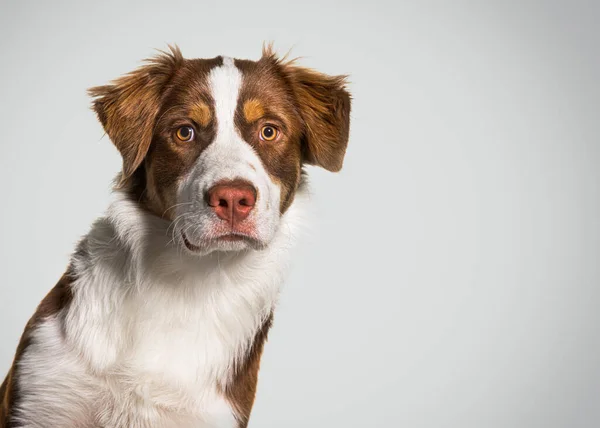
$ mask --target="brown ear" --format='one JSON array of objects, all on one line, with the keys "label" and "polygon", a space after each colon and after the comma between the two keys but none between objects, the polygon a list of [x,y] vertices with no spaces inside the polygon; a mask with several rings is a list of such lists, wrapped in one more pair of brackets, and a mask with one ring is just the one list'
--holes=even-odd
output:
[{"label": "brown ear", "polygon": [[351,97],[345,88],[346,82],[346,76],[330,76],[305,68],[294,65],[294,61],[285,62],[278,59],[269,46],[264,49],[263,59],[274,61],[283,69],[284,74],[292,86],[301,115],[306,127],[305,134],[304,162],[320,166],[330,171],[336,172],[341,169],[348,142],[350,121]]},{"label": "brown ear", "polygon": [[121,154],[123,161],[122,182],[131,176],[143,162],[152,140],[153,128],[160,105],[160,99],[162,91],[173,75],[178,66],[184,61],[178,46],[169,46],[170,52],[162,52],[156,57],[146,60],[147,64],[107,85],[92,88],[87,91],[93,98],[93,108],[108,135]]}]

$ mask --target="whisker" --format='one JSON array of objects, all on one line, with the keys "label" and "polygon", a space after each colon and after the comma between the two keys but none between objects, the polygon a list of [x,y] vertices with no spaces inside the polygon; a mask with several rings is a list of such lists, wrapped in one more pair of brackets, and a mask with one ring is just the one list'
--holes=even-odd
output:
[{"label": "whisker", "polygon": [[171,244],[174,244],[177,238],[176,236],[176,232],[179,221],[180,222],[184,221],[189,214],[190,216],[190,213],[183,213],[175,218],[172,223],[171,223],[167,229],[166,234],[167,235],[171,234],[172,237],[171,240],[166,243],[166,247],[167,246]]},{"label": "whisker", "polygon": [[164,217],[165,214],[170,210],[180,206],[191,205],[193,205],[193,202],[181,202],[183,203],[178,203],[173,205],[169,207],[163,212],[162,216]]},{"label": "whisker", "polygon": [[190,213],[182,213],[173,220],[167,229],[167,235],[172,227],[175,228],[175,227],[179,221],[181,221],[187,216],[192,214]]}]

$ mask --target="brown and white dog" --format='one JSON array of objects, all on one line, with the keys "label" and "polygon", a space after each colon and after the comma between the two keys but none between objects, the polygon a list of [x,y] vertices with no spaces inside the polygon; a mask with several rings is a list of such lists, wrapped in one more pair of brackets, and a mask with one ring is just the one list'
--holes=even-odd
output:
[{"label": "brown and white dog", "polygon": [[348,140],[350,101],[343,76],[331,77],[280,59],[267,47],[258,62],[220,57],[209,59],[184,59],[176,46],[111,84],[91,89],[93,106],[104,129],[123,157],[123,169],[106,215],[95,222],[74,253],[67,271],[38,307],[25,330],[12,367],[0,389],[0,427],[157,428],[246,427],[254,400],[260,357],[287,264],[288,254],[306,195],[303,164],[313,164],[335,172],[341,168]]}]

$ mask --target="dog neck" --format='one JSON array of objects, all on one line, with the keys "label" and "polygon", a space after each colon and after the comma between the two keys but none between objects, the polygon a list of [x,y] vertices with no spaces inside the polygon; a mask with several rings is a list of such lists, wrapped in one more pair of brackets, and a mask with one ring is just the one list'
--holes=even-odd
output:
[{"label": "dog neck", "polygon": [[[126,193],[116,192],[105,217],[98,220],[80,244],[73,258],[72,268],[77,279],[73,285],[74,301],[69,311],[70,321],[67,328],[70,337],[83,342],[91,333],[90,313],[99,318],[98,323],[106,327],[105,342],[101,352],[93,352],[98,348],[82,342],[77,347],[83,352],[91,351],[87,356],[92,367],[99,371],[109,368],[126,344],[127,338],[109,333],[126,325],[140,325],[150,315],[152,323],[208,326],[222,344],[223,355],[214,355],[214,361],[221,359],[233,363],[244,353],[258,330],[274,309],[289,263],[290,251],[301,228],[308,197],[307,185],[303,184],[298,190],[294,202],[282,217],[277,234],[265,249],[231,253],[216,252],[203,256],[188,253],[174,242],[170,223],[144,210]],[[135,332],[125,331],[124,336],[135,336]]]}]

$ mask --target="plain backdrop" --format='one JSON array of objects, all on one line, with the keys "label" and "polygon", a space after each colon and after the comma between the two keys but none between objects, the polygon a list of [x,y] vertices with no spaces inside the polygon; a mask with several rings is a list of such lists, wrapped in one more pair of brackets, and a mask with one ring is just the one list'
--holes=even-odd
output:
[{"label": "plain backdrop", "polygon": [[292,271],[284,289],[263,360],[258,395],[250,427],[554,428],[600,427],[600,141],[600,7],[598,2],[464,1],[233,1],[3,1],[0,11],[0,371],[8,370],[21,331],[38,303],[64,271],[74,244],[106,207],[111,181],[120,167],[120,158],[89,108],[86,90],[129,71],[169,43],[177,43],[187,57],[229,56],[258,59],[263,41],[274,41],[279,52],[303,57],[300,63],[330,74],[350,74],[353,107],[351,137],[344,170],[336,175],[311,168],[316,217],[310,234],[298,247]]}]

